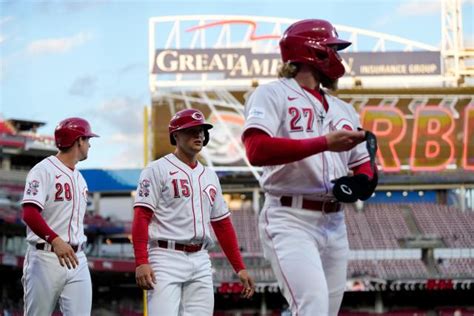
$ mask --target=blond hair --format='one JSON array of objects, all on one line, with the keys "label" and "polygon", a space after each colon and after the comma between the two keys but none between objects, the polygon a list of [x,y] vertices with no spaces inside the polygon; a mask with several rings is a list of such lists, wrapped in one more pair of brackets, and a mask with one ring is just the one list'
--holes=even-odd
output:
[{"label": "blond hair", "polygon": [[[281,65],[278,70],[278,77],[281,78],[289,78],[287,79],[293,78],[297,75],[300,69],[298,64],[287,62]],[[312,67],[313,71],[313,75],[320,83],[324,87],[335,92],[338,88],[338,80],[331,80],[321,72]]]},{"label": "blond hair", "polygon": [[298,66],[295,64],[287,62],[288,63],[284,63],[279,67],[278,72],[278,77],[281,78],[294,78],[297,74],[299,70]]}]

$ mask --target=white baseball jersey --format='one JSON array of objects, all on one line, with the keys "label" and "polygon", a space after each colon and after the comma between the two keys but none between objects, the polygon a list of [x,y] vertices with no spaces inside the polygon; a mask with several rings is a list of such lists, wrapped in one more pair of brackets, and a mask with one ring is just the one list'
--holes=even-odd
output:
[{"label": "white baseball jersey", "polygon": [[[360,125],[359,116],[351,105],[330,95],[325,95],[328,105],[328,111],[326,112],[322,103],[310,93],[306,91],[293,79],[284,78],[259,86],[251,95],[246,106],[246,119],[244,130],[255,128],[261,129],[273,137],[278,137],[294,139],[305,139],[321,136],[333,131],[342,129],[346,125],[355,131]],[[348,170],[369,160],[369,155],[363,142],[350,151],[339,153],[326,151],[295,162],[281,165],[263,167],[263,175],[260,181],[261,187],[267,192],[273,195],[284,195],[301,194],[306,195],[311,199],[323,199],[332,198],[332,185],[331,180],[347,175]]]},{"label": "white baseball jersey", "polygon": [[137,189],[134,206],[143,206],[155,211],[149,227],[149,240],[170,240],[182,243],[204,243],[208,245],[213,243],[210,228],[210,222],[223,219],[231,215],[223,198],[219,180],[216,173],[198,162],[196,167],[192,168],[180,160],[173,154],[169,154],[151,163],[142,171]]},{"label": "white baseball jersey", "polygon": [[[46,158],[33,167],[28,174],[22,204],[29,203],[33,203],[42,209],[41,214],[50,228],[59,235],[60,238],[72,245],[77,245],[86,242],[87,238],[84,233],[83,221],[87,206],[87,185],[82,175],[76,168],[72,170],[66,166],[56,156],[51,156]],[[45,242],[27,227],[27,241],[31,243]]]}]

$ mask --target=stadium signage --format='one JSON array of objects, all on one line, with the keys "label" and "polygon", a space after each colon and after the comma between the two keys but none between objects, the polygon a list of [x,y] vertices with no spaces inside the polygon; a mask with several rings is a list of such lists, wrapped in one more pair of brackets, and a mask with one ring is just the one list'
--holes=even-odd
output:
[{"label": "stadium signage", "polygon": [[224,73],[226,78],[265,77],[272,77],[276,75],[278,67],[280,63],[280,57],[276,54],[252,54],[251,49],[192,49],[170,50],[157,50],[156,55],[153,73]]},{"label": "stadium signage", "polygon": [[[253,53],[250,48],[228,48],[224,49],[159,49],[155,51],[154,64],[152,74],[169,74],[220,73],[224,74],[224,78],[240,79],[245,78],[267,78],[276,76],[281,59],[279,54]],[[377,52],[341,53],[347,73],[356,76],[362,76],[421,75],[441,75],[440,52]]]},{"label": "stadium signage", "polygon": [[441,59],[440,52],[422,51],[414,52],[370,52],[348,53],[342,53],[341,55],[344,59],[347,72],[354,75],[361,76],[388,76],[395,75],[399,76],[416,75],[441,75]]},{"label": "stadium signage", "polygon": [[466,170],[474,171],[474,103],[465,107],[463,113],[456,114],[445,107],[426,105],[417,108],[410,117],[403,113],[398,107],[365,106],[360,113],[363,127],[374,132],[377,136],[379,148],[377,155],[378,160],[384,172],[399,172],[402,168],[402,163],[408,162],[410,171],[439,171],[446,170],[448,166],[453,164]]}]

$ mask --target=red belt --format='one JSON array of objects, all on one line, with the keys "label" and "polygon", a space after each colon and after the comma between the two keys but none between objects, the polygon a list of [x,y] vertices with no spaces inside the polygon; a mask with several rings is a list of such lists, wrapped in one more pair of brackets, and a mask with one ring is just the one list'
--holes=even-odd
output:
[{"label": "red belt", "polygon": [[[325,213],[332,213],[337,212],[341,210],[341,204],[338,202],[323,201],[319,201],[309,200],[303,199],[303,202],[301,207],[304,209],[324,212]],[[293,198],[290,196],[282,196],[280,200],[282,206],[291,207],[292,207],[292,202]]]},{"label": "red belt", "polygon": [[203,246],[203,244],[188,244],[174,243],[174,247],[172,247],[173,243],[169,243],[168,241],[163,240],[159,240],[157,241],[152,241],[151,245],[157,247],[155,246],[162,248],[171,249],[192,253],[202,250]]},{"label": "red belt", "polygon": [[[54,247],[51,245],[44,243],[37,243],[34,247],[38,250],[42,250],[54,252]],[[71,245],[73,251],[77,253],[79,251],[81,251],[85,249],[85,243],[80,244],[82,245]]]}]

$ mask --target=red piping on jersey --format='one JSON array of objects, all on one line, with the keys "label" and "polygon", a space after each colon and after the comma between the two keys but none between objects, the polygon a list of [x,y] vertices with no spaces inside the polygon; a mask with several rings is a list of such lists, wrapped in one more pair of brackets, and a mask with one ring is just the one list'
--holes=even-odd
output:
[{"label": "red piping on jersey", "polygon": [[[74,213],[75,203],[75,195],[77,194],[73,194],[72,201],[73,203],[71,215],[69,222],[68,233],[68,243],[72,242],[71,241],[70,231],[71,229],[71,224]],[[49,160],[53,166],[54,166],[69,178],[74,189],[74,180],[65,172],[60,168],[49,158],[47,158],[48,162]],[[74,191],[76,190],[72,190]]]},{"label": "red piping on jersey", "polygon": [[351,162],[349,162],[349,165],[352,165],[357,163],[365,159],[369,158],[369,156],[365,156],[361,158],[360,158],[355,161]]},{"label": "red piping on jersey", "polygon": [[[312,89],[302,86],[303,89],[309,93],[314,97],[322,104],[325,111],[327,112],[329,108],[329,105],[323,93],[322,94],[319,90],[313,89]],[[329,169],[327,165],[327,161],[326,157],[323,152],[321,156],[321,157],[323,164],[323,180],[324,186],[326,190],[326,195],[329,191],[329,189],[327,185],[327,181],[326,180],[329,175]],[[310,100],[309,97],[308,100]]]},{"label": "red piping on jersey", "polygon": [[326,112],[328,111],[329,107],[329,105],[324,95],[324,93],[319,90],[313,89],[308,88],[304,86],[301,87],[308,92],[316,98],[323,106]]},{"label": "red piping on jersey", "polygon": [[26,203],[34,204],[38,206],[43,210],[44,209],[44,205],[43,205],[37,201],[36,200],[28,199],[26,200],[24,200],[20,203],[23,204],[28,204]]},{"label": "red piping on jersey", "polygon": [[244,142],[246,136],[247,131],[249,131],[252,129],[256,129],[264,131],[264,132],[272,137],[274,137],[274,136],[269,129],[265,126],[261,124],[256,123],[252,123],[243,133],[241,137],[242,142]]},{"label": "red piping on jersey", "polygon": [[199,186],[199,190],[201,213],[201,218],[203,231],[203,235],[202,239],[204,242],[205,234],[205,230],[203,210],[202,196],[201,183],[200,179],[203,174],[205,170],[205,168],[203,165],[203,170],[201,174],[199,175],[198,180]]},{"label": "red piping on jersey", "polygon": [[[79,243],[79,238],[77,234],[79,233],[79,221],[81,206],[80,208],[81,202],[82,193],[80,192],[79,191],[78,197],[79,197],[78,201],[79,201],[78,207],[77,224],[77,228],[76,237]],[[79,173],[77,173],[76,181],[77,181],[78,186],[78,190],[80,190],[79,183]]]},{"label": "red piping on jersey", "polygon": [[211,221],[217,221],[229,215],[230,213],[230,211],[220,216],[213,218],[211,218]]},{"label": "red piping on jersey", "polygon": [[143,202],[136,202],[133,207],[140,206],[142,206],[148,208],[153,211],[154,209],[155,211],[155,207],[153,205]]},{"label": "red piping on jersey", "polygon": [[326,190],[326,195],[329,191],[329,189],[327,185],[327,176],[329,176],[329,170],[326,170],[327,166],[326,167],[327,162],[326,157],[323,152],[323,155],[322,153],[321,157],[323,164],[323,180],[324,186]]},{"label": "red piping on jersey", "polygon": [[283,79],[280,79],[280,82],[284,85],[288,87],[288,88],[292,90],[296,93],[300,95],[301,97],[306,98],[306,97],[302,92],[304,91],[299,91],[295,89],[291,86],[286,83]]},{"label": "red piping on jersey", "polygon": [[178,166],[171,161],[166,157],[164,157],[169,163],[173,165],[180,170],[185,173],[190,183],[191,191],[191,203],[193,215],[194,233],[194,235],[193,240],[196,236],[196,219],[194,207],[194,199],[193,184],[188,173]]},{"label": "red piping on jersey", "polygon": [[[23,269],[24,273],[24,283],[25,288],[30,289],[32,288],[31,284],[30,286],[28,285],[30,277],[29,269],[30,263],[30,257],[27,251],[27,253],[24,258],[24,265]],[[28,315],[30,313],[29,309],[30,305],[34,305],[32,304],[24,304],[24,314]],[[27,300],[26,295],[27,297],[27,292],[28,291],[24,290],[23,298],[23,302],[26,302]]]}]

